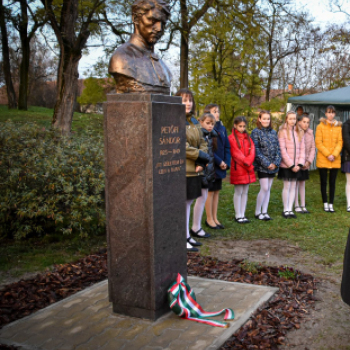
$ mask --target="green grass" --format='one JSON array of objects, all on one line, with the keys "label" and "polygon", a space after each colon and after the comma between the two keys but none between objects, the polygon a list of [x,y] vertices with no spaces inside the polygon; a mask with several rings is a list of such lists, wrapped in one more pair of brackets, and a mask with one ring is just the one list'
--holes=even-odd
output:
[{"label": "green grass", "polygon": [[[27,122],[37,122],[41,126],[48,128],[51,126],[53,115],[53,109],[50,109],[42,107],[35,107],[33,106],[29,107],[28,111],[13,110],[9,110],[6,106],[0,104],[0,122],[3,122],[9,120],[20,123]],[[88,130],[96,132],[103,132],[103,116],[98,114],[86,114],[75,112],[73,118],[72,127],[72,131],[75,132],[80,133]]]},{"label": "green grass", "polygon": [[[298,215],[298,219],[284,219],[281,215],[283,207],[281,197],[283,182],[275,179],[272,188],[269,209],[269,213],[273,220],[268,222],[260,221],[254,218],[254,213],[256,198],[260,188],[258,181],[250,186],[246,216],[252,220],[250,224],[242,225],[234,222],[233,195],[235,187],[225,181],[220,195],[219,212],[219,218],[227,229],[211,231],[213,239],[247,240],[266,239],[279,239],[286,240],[298,246],[310,254],[320,256],[327,271],[340,272],[342,264],[347,235],[349,230],[350,214],[346,212],[345,182],[345,175],[339,172],[337,181],[336,194],[334,205],[336,213],[324,213],[320,190],[320,184],[318,172],[314,170],[306,184],[306,203],[311,215]],[[12,275],[20,275],[26,272],[41,271],[52,265],[72,261],[106,245],[105,237],[90,238],[85,240],[64,235],[61,240],[53,238],[54,241],[34,239],[22,242],[0,241],[0,280],[6,270]],[[50,126],[53,110],[39,107],[30,107],[29,111],[9,111],[6,106],[0,106],[0,122],[10,119],[17,122],[35,121],[46,127]],[[79,134],[85,130],[102,133],[103,116],[74,113],[73,129]],[[210,254],[209,248],[201,247],[204,254]],[[203,223],[206,218],[204,213]]]},{"label": "green grass", "polygon": [[51,268],[55,264],[62,264],[74,261],[87,255],[97,252],[99,248],[106,247],[106,240],[105,236],[97,237],[92,237],[84,240],[79,237],[57,236],[48,236],[41,239],[34,238],[23,241],[1,241],[0,248],[0,283],[8,277],[18,277],[25,273],[42,272],[47,268]]},{"label": "green grass", "polygon": [[308,252],[321,257],[325,265],[336,264],[341,268],[346,241],[349,230],[350,214],[346,211],[345,182],[345,175],[339,171],[336,186],[336,193],[334,202],[335,214],[323,212],[323,205],[320,190],[320,183],[318,171],[311,171],[310,178],[306,183],[306,205],[311,214],[307,215],[298,214],[296,219],[286,219],[281,216],[283,208],[281,195],[283,186],[283,182],[277,179],[274,180],[272,187],[269,207],[268,211],[273,220],[267,222],[258,220],[254,218],[256,198],[260,189],[259,182],[250,185],[246,215],[252,222],[244,225],[234,222],[234,213],[233,202],[234,186],[226,182],[223,183],[223,189],[220,194],[219,213],[219,218],[226,228],[225,230],[219,230],[211,231],[215,239],[249,240],[262,239],[278,239],[287,240]]}]

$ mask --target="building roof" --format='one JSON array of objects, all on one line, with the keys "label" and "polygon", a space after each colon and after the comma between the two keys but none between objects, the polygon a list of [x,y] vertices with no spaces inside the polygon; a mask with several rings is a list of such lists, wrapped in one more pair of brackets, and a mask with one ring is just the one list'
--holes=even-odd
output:
[{"label": "building roof", "polygon": [[323,104],[342,105],[350,105],[350,86],[346,87],[332,90],[314,94],[302,96],[291,97],[288,99],[288,103],[299,104],[320,104],[325,105]]}]

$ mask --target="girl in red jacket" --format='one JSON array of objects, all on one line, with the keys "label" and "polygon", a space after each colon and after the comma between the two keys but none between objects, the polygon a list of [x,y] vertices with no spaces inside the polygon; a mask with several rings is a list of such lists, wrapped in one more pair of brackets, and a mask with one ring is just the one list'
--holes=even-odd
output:
[{"label": "girl in red jacket", "polygon": [[249,184],[256,181],[254,170],[253,162],[255,158],[255,148],[254,144],[246,130],[247,121],[244,116],[235,117],[232,133],[229,137],[229,140],[231,148],[231,155],[232,159],[231,164],[231,171],[230,182],[235,185],[235,189],[233,201],[234,201],[235,217],[235,221],[239,223],[249,223],[250,221],[245,217],[245,213],[248,197]]}]

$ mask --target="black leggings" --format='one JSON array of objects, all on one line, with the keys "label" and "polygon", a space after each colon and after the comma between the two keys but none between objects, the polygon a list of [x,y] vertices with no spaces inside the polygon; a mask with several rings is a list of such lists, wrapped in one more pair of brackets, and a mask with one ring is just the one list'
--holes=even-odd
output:
[{"label": "black leggings", "polygon": [[[338,170],[340,169],[335,169],[319,168],[320,179],[321,183],[321,191],[323,203],[328,203],[333,204],[334,200],[335,190],[335,184],[337,176]],[[328,170],[329,172],[329,203],[327,200],[327,182]]]}]

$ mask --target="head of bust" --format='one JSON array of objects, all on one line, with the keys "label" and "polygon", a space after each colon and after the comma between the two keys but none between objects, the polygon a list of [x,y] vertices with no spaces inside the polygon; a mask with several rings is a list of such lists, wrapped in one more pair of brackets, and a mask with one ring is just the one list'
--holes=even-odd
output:
[{"label": "head of bust", "polygon": [[134,32],[142,37],[148,45],[152,46],[159,40],[163,33],[166,22],[170,14],[170,10],[169,6],[165,1],[161,0],[136,0],[132,6],[132,17],[134,25]]}]

